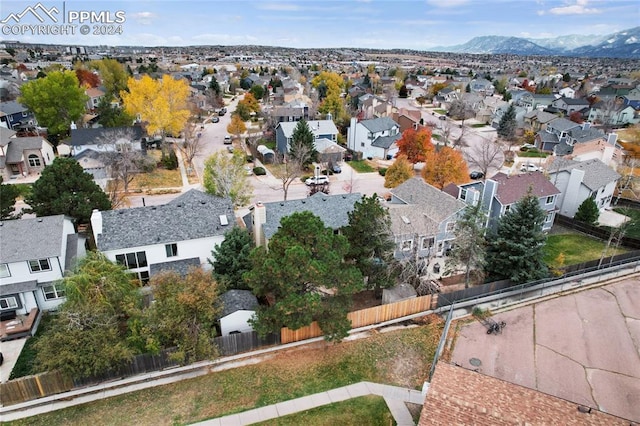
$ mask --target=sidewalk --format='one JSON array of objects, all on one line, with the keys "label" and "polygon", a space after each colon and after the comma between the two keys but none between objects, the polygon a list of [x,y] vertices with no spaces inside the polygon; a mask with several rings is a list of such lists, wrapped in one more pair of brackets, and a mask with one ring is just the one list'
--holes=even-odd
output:
[{"label": "sidewalk", "polygon": [[248,425],[299,412],[305,411],[322,406],[363,396],[374,395],[383,397],[398,426],[416,425],[405,403],[411,403],[420,405],[424,404],[424,395],[419,391],[369,382],[360,382],[354,384],[314,394],[283,402],[201,422],[194,424],[200,426],[235,426]]}]

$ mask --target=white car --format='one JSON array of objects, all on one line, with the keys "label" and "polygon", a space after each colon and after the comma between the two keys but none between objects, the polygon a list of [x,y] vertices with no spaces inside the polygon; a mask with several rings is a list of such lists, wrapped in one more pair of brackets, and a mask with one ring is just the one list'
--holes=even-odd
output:
[{"label": "white car", "polygon": [[529,163],[525,164],[523,164],[520,169],[520,171],[527,172],[535,172],[540,170],[541,169],[537,166],[533,164]]},{"label": "white car", "polygon": [[327,176],[323,175],[318,175],[320,176],[315,176],[308,178],[304,183],[308,186],[316,185],[320,185],[328,183],[329,180]]}]

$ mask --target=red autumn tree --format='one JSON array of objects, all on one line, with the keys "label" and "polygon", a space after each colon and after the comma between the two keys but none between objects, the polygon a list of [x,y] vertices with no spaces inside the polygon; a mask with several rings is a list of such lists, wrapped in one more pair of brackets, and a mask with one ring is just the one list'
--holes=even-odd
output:
[{"label": "red autumn tree", "polygon": [[411,129],[406,130],[402,133],[402,137],[396,142],[399,150],[396,156],[405,155],[408,161],[414,164],[425,161],[428,153],[434,151],[434,146],[432,143],[431,138],[432,134],[430,128],[422,128],[418,131]]},{"label": "red autumn tree", "polygon": [[584,122],[582,114],[578,111],[573,111],[569,116],[570,121],[574,122],[579,124]]},{"label": "red autumn tree", "polygon": [[442,189],[450,183],[458,184],[468,182],[469,180],[469,173],[467,165],[461,153],[453,148],[444,146],[437,151],[434,150],[427,155],[426,163],[422,171],[422,175],[426,182],[440,189]]},{"label": "red autumn tree", "polygon": [[79,81],[80,86],[90,87],[95,88],[100,84],[100,79],[98,75],[86,69],[75,69],[76,75]]}]

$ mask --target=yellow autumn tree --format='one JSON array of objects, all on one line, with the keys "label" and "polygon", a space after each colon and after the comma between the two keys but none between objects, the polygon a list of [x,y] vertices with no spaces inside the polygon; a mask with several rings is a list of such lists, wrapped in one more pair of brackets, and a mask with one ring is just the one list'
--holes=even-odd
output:
[{"label": "yellow autumn tree", "polygon": [[415,176],[413,168],[413,164],[409,162],[407,156],[403,154],[400,154],[395,161],[387,170],[385,174],[385,179],[384,188],[394,188],[411,178]]},{"label": "yellow autumn tree", "polygon": [[469,174],[467,165],[461,153],[453,148],[449,147],[443,147],[436,151],[431,151],[427,153],[425,165],[422,171],[422,175],[426,182],[440,189],[451,183],[458,184],[469,181]]},{"label": "yellow autumn tree", "polygon": [[126,112],[138,117],[147,124],[147,133],[152,134],[160,133],[163,137],[167,134],[179,134],[184,127],[190,115],[188,104],[189,88],[185,80],[176,80],[167,74],[160,80],[156,80],[146,75],[140,79],[128,78],[128,90],[120,93]]},{"label": "yellow autumn tree", "polygon": [[239,115],[233,115],[230,123],[227,127],[227,132],[231,134],[235,135],[236,139],[239,138],[240,134],[244,133],[247,129],[245,123]]}]

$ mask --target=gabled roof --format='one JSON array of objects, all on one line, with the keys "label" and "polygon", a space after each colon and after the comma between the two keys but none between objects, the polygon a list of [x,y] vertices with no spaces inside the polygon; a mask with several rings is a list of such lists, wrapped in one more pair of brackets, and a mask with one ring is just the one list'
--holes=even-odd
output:
[{"label": "gabled roof", "polygon": [[[99,250],[104,251],[192,240],[222,235],[236,224],[232,203],[230,199],[213,196],[197,190],[192,189],[164,205],[115,210],[102,212],[102,233],[97,236],[97,245]],[[228,225],[221,225],[220,216],[225,216]]]},{"label": "gabled roof", "polygon": [[406,181],[391,191],[394,197],[407,205],[418,206],[421,213],[438,223],[466,207],[465,203],[445,192],[441,191],[429,184],[419,177],[415,177]]},{"label": "gabled roof", "polygon": [[62,255],[63,242],[66,245],[66,237],[63,233],[65,216],[61,215],[34,218],[0,221],[0,263],[9,263],[21,261],[58,257]]},{"label": "gabled roof", "polygon": [[372,147],[375,147],[387,149],[395,142],[401,138],[401,134],[397,132],[397,134],[389,136],[385,136],[377,137],[371,144]]},{"label": "gabled roof", "polygon": [[552,121],[558,118],[558,116],[544,111],[538,110],[537,109],[526,113],[524,116],[526,118],[535,118],[535,120],[541,123],[547,123]]},{"label": "gabled roof", "polygon": [[[332,120],[311,120],[306,122],[314,135],[320,135],[337,134],[338,130],[335,124]],[[285,137],[291,138],[296,127],[299,122],[280,122],[277,126],[281,128]]]},{"label": "gabled roof", "polygon": [[[144,136],[144,132],[140,126],[124,126],[126,127],[104,128],[86,128],[72,129],[71,132],[70,145],[74,146],[93,145],[97,144],[99,140],[111,140],[114,135],[126,135],[131,134],[134,140],[140,140]],[[113,140],[114,144],[117,141]]]},{"label": "gabled roof", "polygon": [[570,105],[589,105],[589,103],[587,100],[579,98],[574,98],[562,97],[555,100],[559,101],[563,101],[565,104]]},{"label": "gabled roof", "polygon": [[389,117],[381,117],[377,118],[368,120],[363,120],[359,122],[361,124],[368,130],[373,133],[376,133],[391,129],[394,127],[400,127],[394,120]]},{"label": "gabled roof", "polygon": [[15,136],[17,132],[13,130],[0,126],[0,146],[5,146],[14,139],[13,137]]},{"label": "gabled roof", "polygon": [[28,108],[21,104],[15,101],[3,101],[0,106],[0,111],[8,115],[12,115],[18,113],[29,111]]},{"label": "gabled roof", "polygon": [[10,139],[6,154],[6,163],[18,163],[23,161],[23,154],[25,150],[36,150],[42,148],[44,139],[40,136],[36,136],[32,137],[26,137],[14,138]]},{"label": "gabled roof", "polygon": [[263,229],[266,239],[270,239],[277,231],[280,226],[281,219],[297,212],[309,211],[320,218],[326,226],[334,229],[338,229],[348,225],[348,212],[352,211],[355,203],[361,200],[362,195],[358,193],[335,195],[329,195],[319,192],[312,196],[304,199],[283,201],[279,202],[264,203],[266,214],[266,221],[263,225]]},{"label": "gabled roof", "polygon": [[570,120],[563,118],[556,118],[558,119],[554,120],[548,124],[548,127],[553,127],[551,128],[556,129],[559,131],[567,131],[573,128],[578,127],[581,125]]},{"label": "gabled roof", "polygon": [[241,310],[245,310],[254,311],[258,306],[258,301],[255,295],[253,295],[250,291],[246,290],[233,289],[221,294],[220,299],[223,307],[220,316],[222,318],[235,312]]},{"label": "gabled roof", "polygon": [[503,205],[508,205],[516,202],[526,195],[531,187],[532,194],[538,198],[559,194],[560,192],[547,178],[542,172],[535,172],[525,173],[509,176],[500,172],[495,175],[490,179],[498,183],[498,186],[495,197]]},{"label": "gabled roof", "polygon": [[582,127],[578,127],[569,130],[568,133],[572,139],[573,138],[577,143],[590,141],[602,138],[606,138],[606,134],[602,130],[591,127],[584,129]]},{"label": "gabled roof", "polygon": [[561,158],[557,158],[549,168],[551,175],[562,172],[570,172],[574,169],[581,170],[585,172],[582,183],[591,191],[595,191],[619,179],[622,176],[598,159],[592,159],[585,161],[578,161]]},{"label": "gabled roof", "polygon": [[159,263],[151,264],[149,272],[150,277],[157,275],[164,272],[175,272],[182,277],[186,276],[191,268],[200,268],[201,266],[200,258],[196,257],[192,258],[170,261]]},{"label": "gabled roof", "polygon": [[468,425],[490,425],[499,426],[532,424],[533,425],[630,425],[630,421],[593,409],[588,413],[579,412],[577,404],[539,391],[505,381],[460,367],[451,365],[441,361],[437,365],[427,393],[419,423],[420,426],[461,424]]}]

